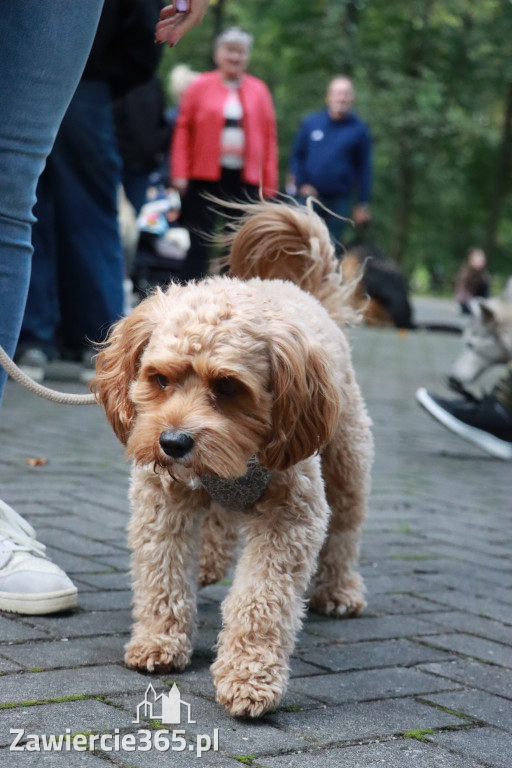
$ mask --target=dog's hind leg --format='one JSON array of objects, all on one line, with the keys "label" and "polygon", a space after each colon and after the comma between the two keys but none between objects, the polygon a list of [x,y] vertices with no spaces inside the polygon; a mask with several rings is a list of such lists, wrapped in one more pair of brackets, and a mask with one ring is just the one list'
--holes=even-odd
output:
[{"label": "dog's hind leg", "polygon": [[227,510],[212,502],[210,509],[202,524],[201,537],[201,552],[199,564],[199,586],[203,587],[217,582],[224,578],[235,558],[238,535],[238,526],[237,517],[240,513]]},{"label": "dog's hind leg", "polygon": [[349,415],[345,414],[333,441],[327,446],[322,454],[322,466],[327,498],[331,511],[328,534],[319,557],[318,567],[311,588],[310,608],[319,613],[337,616],[346,615],[359,615],[366,605],[363,579],[356,569],[359,552],[360,529],[367,512],[367,499],[370,488],[370,470],[373,454],[372,440],[369,428],[369,421],[364,411],[359,418],[348,424]]}]

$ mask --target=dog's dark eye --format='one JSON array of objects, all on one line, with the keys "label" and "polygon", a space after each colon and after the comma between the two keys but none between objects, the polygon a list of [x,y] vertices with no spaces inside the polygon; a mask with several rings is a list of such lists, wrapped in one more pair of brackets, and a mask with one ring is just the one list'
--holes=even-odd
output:
[{"label": "dog's dark eye", "polygon": [[169,382],[168,377],[162,374],[155,374],[154,379],[160,388],[164,390],[168,386]]},{"label": "dog's dark eye", "polygon": [[239,391],[239,385],[236,379],[229,377],[224,377],[213,382],[212,387],[214,394],[218,397],[225,399],[230,399],[237,395]]}]

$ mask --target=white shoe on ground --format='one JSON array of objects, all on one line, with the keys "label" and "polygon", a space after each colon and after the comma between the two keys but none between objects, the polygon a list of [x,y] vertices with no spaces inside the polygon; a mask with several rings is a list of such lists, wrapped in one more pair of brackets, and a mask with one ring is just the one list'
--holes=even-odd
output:
[{"label": "white shoe on ground", "polygon": [[28,376],[38,383],[42,383],[45,377],[48,363],[48,356],[40,348],[27,348],[16,360],[18,367]]},{"label": "white shoe on ground", "polygon": [[75,606],[77,602],[77,589],[65,573],[45,555],[45,546],[36,540],[34,528],[4,502],[0,500],[0,610],[27,615],[41,615],[66,610]]}]

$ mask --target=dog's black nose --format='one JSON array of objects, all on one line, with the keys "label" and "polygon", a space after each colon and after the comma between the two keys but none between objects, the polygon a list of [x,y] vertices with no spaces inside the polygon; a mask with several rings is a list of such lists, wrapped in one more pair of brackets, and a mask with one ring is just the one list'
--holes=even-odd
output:
[{"label": "dog's black nose", "polygon": [[175,459],[183,458],[193,447],[194,441],[190,434],[176,430],[166,430],[161,433],[159,441],[161,447],[165,454]]}]

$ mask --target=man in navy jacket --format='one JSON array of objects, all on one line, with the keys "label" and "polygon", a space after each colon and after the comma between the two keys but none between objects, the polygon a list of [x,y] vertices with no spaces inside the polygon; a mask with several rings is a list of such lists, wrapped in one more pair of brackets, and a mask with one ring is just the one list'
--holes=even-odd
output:
[{"label": "man in navy jacket", "polygon": [[363,226],[371,221],[369,203],[371,192],[371,137],[366,125],[352,110],[355,95],[352,81],[346,76],[336,76],[329,82],[326,97],[326,109],[308,116],[302,122],[294,143],[291,161],[291,169],[299,197],[314,196],[327,210],[317,205],[317,212],[325,219],[333,240],[339,243],[345,222],[338,217],[353,218],[356,225]]}]

